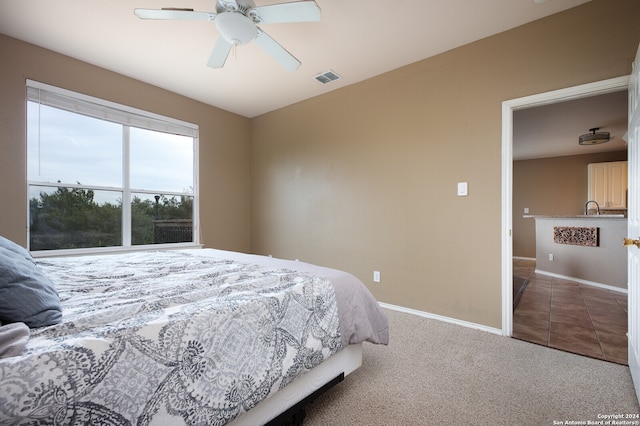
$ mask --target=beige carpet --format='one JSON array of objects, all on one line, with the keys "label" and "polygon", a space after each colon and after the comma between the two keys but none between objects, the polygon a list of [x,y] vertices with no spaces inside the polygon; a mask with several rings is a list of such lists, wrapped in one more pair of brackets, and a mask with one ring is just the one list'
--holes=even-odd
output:
[{"label": "beige carpet", "polygon": [[304,426],[353,425],[552,425],[554,421],[599,421],[598,415],[640,413],[628,367],[568,353],[489,333],[386,309],[390,319],[391,341],[389,347],[365,344],[363,366],[308,407]]}]

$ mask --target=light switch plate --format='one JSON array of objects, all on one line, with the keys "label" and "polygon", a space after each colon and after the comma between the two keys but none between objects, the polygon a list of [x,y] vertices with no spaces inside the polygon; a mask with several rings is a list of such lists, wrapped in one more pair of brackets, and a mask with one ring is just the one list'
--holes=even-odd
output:
[{"label": "light switch plate", "polygon": [[460,196],[467,196],[468,194],[468,183],[466,182],[458,182],[457,191],[457,195]]}]

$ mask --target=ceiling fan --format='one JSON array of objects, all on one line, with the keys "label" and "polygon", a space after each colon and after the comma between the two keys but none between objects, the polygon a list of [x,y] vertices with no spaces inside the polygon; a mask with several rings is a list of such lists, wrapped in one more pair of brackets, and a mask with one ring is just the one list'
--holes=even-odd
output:
[{"label": "ceiling fan", "polygon": [[216,12],[202,12],[187,8],[135,9],[134,14],[142,19],[167,20],[205,20],[214,22],[221,36],[217,41],[206,65],[213,68],[219,68],[223,67],[231,50],[237,46],[246,44],[253,41],[284,67],[289,70],[296,70],[302,63],[260,28],[258,24],[320,21],[321,10],[314,1],[299,1],[262,6],[256,6],[253,0],[216,0]]}]

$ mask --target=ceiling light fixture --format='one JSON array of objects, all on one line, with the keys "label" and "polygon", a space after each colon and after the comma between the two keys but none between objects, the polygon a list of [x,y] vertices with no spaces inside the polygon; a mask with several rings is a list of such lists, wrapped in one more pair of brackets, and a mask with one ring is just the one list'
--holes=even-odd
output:
[{"label": "ceiling light fixture", "polygon": [[217,15],[215,22],[217,28],[223,38],[234,46],[246,44],[255,39],[257,35],[257,29],[254,23],[247,17],[239,13],[231,12],[224,12]]},{"label": "ceiling light fixture", "polygon": [[601,128],[592,128],[588,130],[592,133],[590,133],[579,136],[579,145],[592,145],[605,143],[610,140],[610,132],[596,132]]}]

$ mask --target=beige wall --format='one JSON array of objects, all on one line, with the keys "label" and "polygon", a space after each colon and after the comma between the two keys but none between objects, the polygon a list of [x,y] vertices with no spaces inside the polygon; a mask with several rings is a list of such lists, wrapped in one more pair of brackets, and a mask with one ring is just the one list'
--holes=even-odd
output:
[{"label": "beige wall", "polygon": [[514,161],[513,168],[513,255],[519,257],[536,258],[536,233],[534,219],[523,219],[524,208],[529,208],[529,214],[548,215],[583,214],[588,192],[587,165],[591,163],[627,160],[627,151],[616,151],[606,153],[548,158],[530,160]]},{"label": "beige wall", "polygon": [[[361,278],[381,301],[499,328],[501,324],[500,239],[501,225],[501,103],[505,100],[628,74],[640,39],[640,26],[632,19],[640,15],[640,2],[633,0],[595,0],[580,7],[480,41],[369,80],[250,120],[188,99],[108,71],[0,35],[0,169],[3,179],[0,185],[0,234],[22,243],[26,242],[26,215],[24,82],[27,78],[199,124],[202,234],[206,246],[300,259],[347,270]],[[469,181],[469,197],[456,197],[456,182]],[[370,278],[374,269],[382,272],[382,283],[374,284]],[[593,21],[609,23],[604,30],[590,31]]]},{"label": "beige wall", "polygon": [[199,175],[201,208],[202,242],[208,246],[240,251],[250,250],[250,169],[250,127],[248,119],[189,99],[100,68],[0,35],[0,143],[0,172],[3,179],[0,183],[0,234],[22,244],[26,244],[26,190],[25,79],[30,79],[197,124],[200,130],[199,152],[200,156]]},{"label": "beige wall", "polygon": [[[363,280],[380,301],[494,327],[501,328],[501,104],[505,100],[629,74],[640,38],[640,1],[595,0],[584,5],[342,89],[253,119],[252,124],[252,248],[254,252],[318,263],[350,271]],[[456,182],[469,181],[469,196],[456,197]],[[382,282],[376,285],[371,279],[373,270],[381,271]],[[593,32],[593,21],[609,24]]]}]

